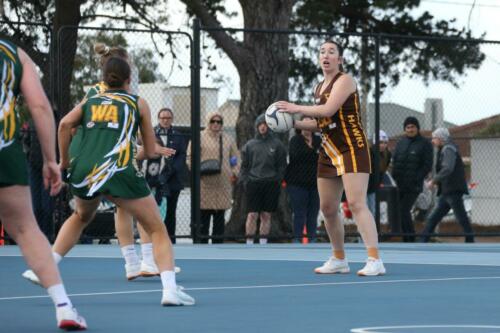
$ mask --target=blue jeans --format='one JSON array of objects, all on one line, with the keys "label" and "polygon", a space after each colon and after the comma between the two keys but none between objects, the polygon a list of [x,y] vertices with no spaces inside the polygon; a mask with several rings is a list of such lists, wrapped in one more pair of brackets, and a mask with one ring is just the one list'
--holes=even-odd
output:
[{"label": "blue jeans", "polygon": [[430,215],[427,221],[426,227],[423,234],[422,239],[423,242],[427,242],[434,231],[435,228],[442,219],[449,211],[451,207],[457,220],[461,225],[465,234],[465,242],[474,242],[473,230],[464,207],[461,193],[453,193],[451,194],[441,195],[435,208]]},{"label": "blue jeans", "polygon": [[319,209],[319,194],[317,188],[308,188],[292,185],[288,185],[287,190],[290,198],[293,215],[293,223],[294,241],[300,241],[303,235],[304,226],[306,226],[308,239],[315,242],[317,225],[317,220]]},{"label": "blue jeans", "polygon": [[376,202],[376,196],[375,192],[371,193],[368,193],[367,196],[367,205],[370,211],[375,218]]}]

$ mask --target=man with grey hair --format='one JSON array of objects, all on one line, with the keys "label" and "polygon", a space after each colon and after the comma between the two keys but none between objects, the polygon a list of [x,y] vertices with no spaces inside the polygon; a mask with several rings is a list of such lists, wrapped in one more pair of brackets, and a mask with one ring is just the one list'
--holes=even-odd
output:
[{"label": "man with grey hair", "polygon": [[448,212],[452,209],[457,220],[461,225],[464,231],[466,242],[474,242],[473,231],[464,207],[462,196],[468,193],[463,162],[456,146],[451,140],[448,129],[444,128],[438,128],[432,134],[432,143],[438,150],[438,155],[436,165],[436,172],[432,180],[429,181],[425,184],[430,188],[436,186],[438,187],[438,203],[428,218],[426,223],[426,227],[422,236],[422,241],[427,242],[437,225]]}]

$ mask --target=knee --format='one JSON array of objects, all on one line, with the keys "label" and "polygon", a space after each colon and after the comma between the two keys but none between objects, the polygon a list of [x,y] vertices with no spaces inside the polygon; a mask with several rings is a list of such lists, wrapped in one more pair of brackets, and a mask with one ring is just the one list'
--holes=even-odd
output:
[{"label": "knee", "polygon": [[91,222],[95,216],[95,210],[94,212],[90,211],[85,211],[76,209],[74,213],[78,218],[78,221],[83,224],[87,224]]},{"label": "knee", "polygon": [[353,214],[357,214],[361,212],[362,210],[367,209],[367,206],[366,201],[362,200],[353,200],[348,202],[349,208],[352,212]]},{"label": "knee", "polygon": [[330,203],[321,203],[320,209],[323,214],[325,218],[329,219],[333,218],[337,216],[339,212],[339,207]]},{"label": "knee", "polygon": [[267,212],[262,212],[260,215],[261,221],[266,221],[266,222],[271,220],[271,213]]},{"label": "knee", "polygon": [[249,214],[248,212],[247,218],[249,222],[254,222],[256,221],[258,217],[258,213],[256,212],[250,212]]}]

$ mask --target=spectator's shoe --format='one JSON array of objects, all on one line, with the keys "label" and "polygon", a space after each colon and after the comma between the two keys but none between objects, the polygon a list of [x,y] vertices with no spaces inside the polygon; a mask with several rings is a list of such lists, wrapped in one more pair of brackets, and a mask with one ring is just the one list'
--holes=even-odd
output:
[{"label": "spectator's shoe", "polygon": [[133,264],[125,264],[126,276],[127,280],[133,280],[137,278],[142,275],[141,272],[141,265],[140,263],[137,263]]},{"label": "spectator's shoe", "polygon": [[69,331],[86,330],[87,326],[85,319],[79,315],[75,308],[66,305],[64,306],[56,306],[56,315],[58,327],[61,329]]},{"label": "spectator's shoe", "polygon": [[166,306],[182,306],[184,305],[189,306],[195,304],[195,299],[190,296],[182,290],[183,288],[179,286],[175,290],[165,289],[163,291],[162,299],[161,301],[161,305]]},{"label": "spectator's shoe", "polygon": [[39,279],[36,275],[32,270],[26,270],[23,274],[22,272],[22,277],[35,284],[41,286],[41,283]]},{"label": "spectator's shoe", "polygon": [[314,269],[314,272],[318,274],[333,274],[340,273],[345,274],[350,272],[350,267],[349,269],[348,261],[345,259],[338,259],[334,257],[330,257],[323,265]]},{"label": "spectator's shoe", "polygon": [[365,267],[357,272],[357,275],[362,276],[373,276],[384,275],[386,272],[386,270],[381,259],[376,259],[372,257],[368,257]]},{"label": "spectator's shoe", "polygon": [[[141,275],[143,277],[149,277],[158,276],[161,274],[160,273],[157,267],[153,262],[153,264],[149,264],[144,261],[141,261],[141,267],[140,265]],[[181,268],[176,266],[174,267],[174,271],[177,275],[181,272]]]}]

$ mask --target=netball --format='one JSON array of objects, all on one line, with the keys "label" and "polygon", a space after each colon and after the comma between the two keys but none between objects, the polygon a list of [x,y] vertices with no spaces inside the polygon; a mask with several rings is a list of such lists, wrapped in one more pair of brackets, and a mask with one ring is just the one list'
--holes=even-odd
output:
[{"label": "netball", "polygon": [[288,131],[293,128],[294,124],[294,120],[292,115],[288,113],[280,112],[276,106],[276,103],[272,103],[267,109],[265,113],[265,119],[268,126],[272,131],[279,133],[283,133]]}]

